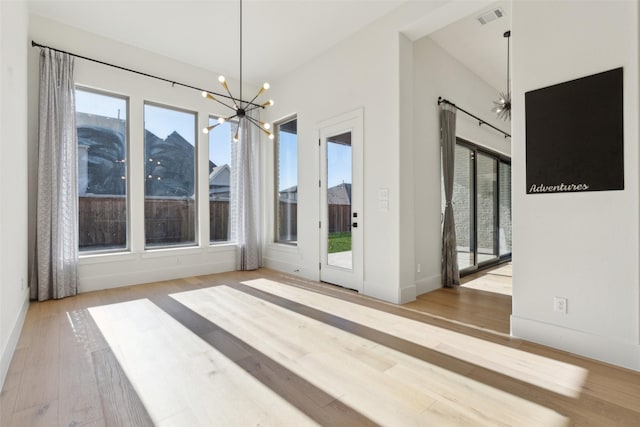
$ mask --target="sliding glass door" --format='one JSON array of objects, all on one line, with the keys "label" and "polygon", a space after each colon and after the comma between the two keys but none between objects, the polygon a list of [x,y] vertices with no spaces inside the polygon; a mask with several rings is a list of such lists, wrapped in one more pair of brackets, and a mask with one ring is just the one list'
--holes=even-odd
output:
[{"label": "sliding glass door", "polygon": [[512,249],[511,243],[512,241],[511,196],[511,164],[501,160],[499,166],[498,194],[499,200],[499,253],[501,257],[511,257]]},{"label": "sliding glass door", "polygon": [[484,149],[459,139],[455,151],[455,167],[453,204],[457,243],[459,269],[463,274],[511,257],[511,172],[510,159],[502,155]]},{"label": "sliding glass door", "polygon": [[494,260],[498,255],[496,241],[497,195],[497,178],[498,160],[488,155],[478,152],[476,158],[476,208],[477,239],[476,252],[476,256],[477,264],[479,264]]},{"label": "sliding glass door", "polygon": [[475,236],[475,212],[474,205],[475,181],[474,152],[467,147],[457,144],[455,150],[454,187],[452,201],[454,216],[457,245],[458,259],[458,265],[460,270],[466,269],[475,265],[475,252],[474,248]]}]

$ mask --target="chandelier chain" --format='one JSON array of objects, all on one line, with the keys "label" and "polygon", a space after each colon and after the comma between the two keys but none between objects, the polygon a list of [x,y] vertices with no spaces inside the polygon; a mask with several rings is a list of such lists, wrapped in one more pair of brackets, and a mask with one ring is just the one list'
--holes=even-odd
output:
[{"label": "chandelier chain", "polygon": [[269,83],[264,83],[252,100],[247,102],[243,98],[243,0],[239,0],[239,98],[233,97],[224,76],[219,76],[218,80],[228,94],[230,99],[233,101],[234,107],[225,104],[220,101],[210,93],[203,91],[202,96],[220,103],[233,110],[233,113],[227,117],[219,117],[216,123],[204,128],[203,132],[208,133],[218,126],[232,120],[237,120],[238,124],[233,140],[237,142],[239,138],[238,132],[244,119],[245,124],[252,124],[266,134],[270,139],[274,139],[274,134],[269,131],[271,124],[260,121],[249,116],[250,112],[259,108],[264,108],[273,105],[273,99],[261,104],[254,104],[254,101],[265,91],[269,89]]}]

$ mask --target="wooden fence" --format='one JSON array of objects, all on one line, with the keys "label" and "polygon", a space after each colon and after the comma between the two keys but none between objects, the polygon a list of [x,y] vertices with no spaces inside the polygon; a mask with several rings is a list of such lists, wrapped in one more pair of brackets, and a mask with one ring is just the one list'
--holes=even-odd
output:
[{"label": "wooden fence", "polygon": [[[279,201],[279,241],[297,240],[297,203],[292,203],[285,201]],[[351,231],[351,205],[328,205],[328,209],[329,233],[343,232],[347,232]]]},{"label": "wooden fence", "polygon": [[328,216],[329,226],[328,233],[347,232],[351,232],[351,205],[328,205]]},{"label": "wooden fence", "polygon": [[145,238],[146,244],[152,246],[156,245],[186,243],[193,243],[196,241],[195,230],[194,200],[187,199],[145,198]]},{"label": "wooden fence", "polygon": [[[126,199],[122,196],[92,196],[79,198],[79,246],[81,250],[93,249],[126,247],[127,227]],[[147,245],[156,245],[195,241],[195,223],[194,200],[175,199],[147,198],[145,202],[145,239]],[[210,215],[210,241],[217,242],[229,240],[229,201],[209,201]]]},{"label": "wooden fence", "polygon": [[279,222],[278,227],[278,241],[284,242],[289,241],[297,241],[297,202],[279,201],[279,214],[278,218]]},{"label": "wooden fence", "polygon": [[209,202],[210,222],[209,220],[210,228],[210,242],[222,242],[231,240],[230,211],[230,205],[229,201],[210,200]]},{"label": "wooden fence", "polygon": [[[79,198],[79,246],[81,250],[112,248],[126,248],[127,228],[126,198],[122,196],[84,196]],[[157,245],[190,242],[196,242],[194,201],[186,199],[148,198],[145,201],[145,237],[147,245]],[[209,204],[210,220],[210,241],[217,242],[230,240],[229,201],[210,200]],[[280,240],[297,240],[297,203],[280,202],[280,213],[279,220]],[[328,205],[329,233],[351,231],[351,205]]]},{"label": "wooden fence", "polygon": [[126,198],[123,196],[96,196],[92,197],[79,197],[79,249],[106,248],[122,248],[126,247],[126,228],[127,224],[126,203]]}]

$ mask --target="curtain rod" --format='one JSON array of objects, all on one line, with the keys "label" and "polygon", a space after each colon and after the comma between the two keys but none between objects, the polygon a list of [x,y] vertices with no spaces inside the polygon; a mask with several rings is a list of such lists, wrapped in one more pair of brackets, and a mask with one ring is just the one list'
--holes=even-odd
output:
[{"label": "curtain rod", "polygon": [[[182,83],[161,77],[139,71],[116,65],[99,60],[87,57],[70,52],[43,45],[32,40],[31,45],[34,47],[46,48],[58,52],[63,53],[82,59],[115,68],[136,74],[170,83],[174,86],[176,85],[188,88],[202,92],[207,92],[213,95],[233,100],[233,98],[228,95],[223,94]],[[258,107],[262,107],[264,106],[249,102],[240,99],[241,102]],[[221,103],[225,105],[227,104]]]},{"label": "curtain rod", "polygon": [[511,135],[496,127],[482,119],[471,113],[459,107],[455,104],[448,100],[438,96],[437,104],[445,103],[452,106],[458,110],[470,116],[475,119],[479,121],[479,126],[484,125],[488,126],[504,135],[505,139],[509,137],[510,139]]}]

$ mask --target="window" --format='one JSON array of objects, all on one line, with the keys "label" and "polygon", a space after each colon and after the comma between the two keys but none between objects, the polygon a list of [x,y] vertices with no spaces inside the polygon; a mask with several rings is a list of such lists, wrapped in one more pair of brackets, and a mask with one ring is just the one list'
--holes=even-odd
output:
[{"label": "window", "polygon": [[275,188],[276,192],[275,211],[275,241],[280,243],[297,244],[297,204],[298,200],[297,173],[297,118],[290,118],[275,124]]},{"label": "window", "polygon": [[[210,238],[210,243],[220,243],[232,240],[230,223],[231,179],[233,169],[232,156],[233,140],[237,127],[237,122],[227,122],[217,126],[209,132],[209,208]],[[209,125],[217,124],[217,118],[209,117]]]},{"label": "window", "polygon": [[145,193],[145,236],[146,248],[155,247],[196,244],[196,151],[195,147],[196,133],[196,113],[145,103],[144,107],[145,147],[144,169]]},{"label": "window", "polygon": [[128,152],[127,139],[128,131],[127,126],[128,100],[124,97],[78,88],[76,88],[76,121],[78,141],[78,200],[79,248],[80,252],[89,251],[121,250],[128,248],[127,214],[128,210],[127,187]]}]

